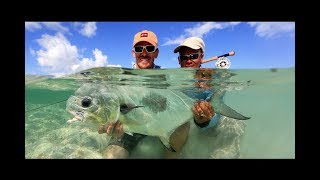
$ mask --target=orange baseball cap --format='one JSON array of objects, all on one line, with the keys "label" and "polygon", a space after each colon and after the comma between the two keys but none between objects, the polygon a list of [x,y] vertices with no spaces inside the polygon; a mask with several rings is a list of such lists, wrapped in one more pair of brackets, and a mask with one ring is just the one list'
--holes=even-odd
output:
[{"label": "orange baseball cap", "polygon": [[152,31],[144,30],[142,31],[137,33],[134,37],[133,46],[139,42],[144,41],[148,42],[157,47],[158,45],[158,40],[156,35]]}]

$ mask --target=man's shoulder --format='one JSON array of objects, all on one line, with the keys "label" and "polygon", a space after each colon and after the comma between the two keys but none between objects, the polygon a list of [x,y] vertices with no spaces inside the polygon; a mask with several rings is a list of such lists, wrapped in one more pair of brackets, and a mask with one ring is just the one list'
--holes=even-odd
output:
[{"label": "man's shoulder", "polygon": [[154,69],[161,69],[161,66],[157,65],[154,65]]}]

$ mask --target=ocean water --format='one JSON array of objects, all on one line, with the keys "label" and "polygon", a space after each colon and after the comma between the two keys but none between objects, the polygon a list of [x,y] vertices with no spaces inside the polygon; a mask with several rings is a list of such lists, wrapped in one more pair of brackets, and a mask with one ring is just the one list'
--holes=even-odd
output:
[{"label": "ocean water", "polygon": [[[217,89],[225,91],[223,98],[224,103],[241,114],[251,118],[247,120],[238,120],[222,115],[217,124],[213,127],[199,129],[191,120],[191,126],[187,141],[182,150],[176,157],[183,159],[287,159],[295,159],[295,68],[286,68],[285,69],[229,70],[209,70],[210,78],[204,72],[200,81],[209,84],[208,88]],[[111,139],[105,134],[98,134],[97,125],[89,121],[68,123],[66,122],[75,117],[66,110],[68,98],[85,83],[100,84],[116,86],[143,87],[147,90],[154,89],[164,91],[180,91],[184,90],[199,91],[194,85],[199,76],[197,69],[177,69],[143,70],[120,68],[96,68],[64,77],[56,78],[49,76],[42,76],[26,75],[25,82],[25,159],[99,159],[104,158],[103,153]],[[153,159],[164,158],[165,147],[157,137],[148,136],[141,141],[133,151],[129,158],[149,158]],[[185,113],[178,110],[177,113]]]}]

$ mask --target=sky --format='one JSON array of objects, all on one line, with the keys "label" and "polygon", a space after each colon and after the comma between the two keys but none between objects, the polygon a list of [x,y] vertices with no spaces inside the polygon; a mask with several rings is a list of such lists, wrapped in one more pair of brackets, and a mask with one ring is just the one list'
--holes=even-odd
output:
[{"label": "sky", "polygon": [[[203,39],[205,43],[205,50],[204,59],[208,59],[214,56],[225,54],[231,51],[235,51],[235,55],[227,57],[231,63],[230,69],[250,69],[273,68],[288,68],[295,67],[295,21],[257,22],[192,22],[188,21],[174,22],[159,21],[149,22],[126,22],[122,21],[102,22],[33,22],[25,21],[25,74],[53,75],[58,77],[94,67],[113,66],[127,68],[131,68],[135,60],[132,55],[132,48],[133,38],[136,33],[145,30],[153,31],[158,37],[159,54],[154,63],[164,68],[179,68],[178,57],[178,53],[173,53],[173,50],[186,38],[193,36],[199,37]],[[215,68],[215,60],[201,65],[205,68]]]}]

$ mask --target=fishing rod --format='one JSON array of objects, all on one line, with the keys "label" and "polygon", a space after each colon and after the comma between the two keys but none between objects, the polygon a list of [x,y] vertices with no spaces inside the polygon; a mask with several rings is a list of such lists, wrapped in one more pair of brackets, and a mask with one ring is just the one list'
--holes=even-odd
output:
[{"label": "fishing rod", "polygon": [[64,99],[66,100],[63,100],[56,102],[43,106],[32,109],[25,112],[25,113],[29,113],[28,112],[36,110],[42,108],[56,104],[63,102],[68,100],[69,99]]},{"label": "fishing rod", "polygon": [[219,56],[215,56],[211,58],[204,60],[201,61],[201,65],[202,64],[212,61],[217,60],[222,57],[233,56],[235,55],[235,51],[230,51],[230,52]]}]

